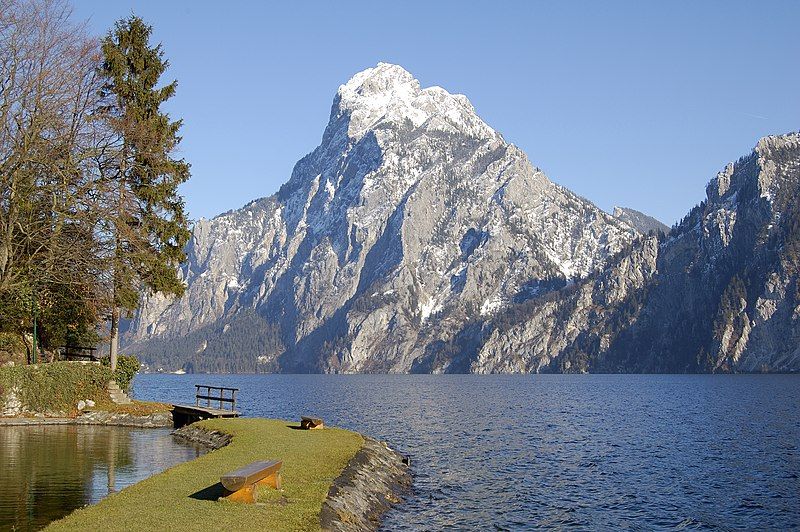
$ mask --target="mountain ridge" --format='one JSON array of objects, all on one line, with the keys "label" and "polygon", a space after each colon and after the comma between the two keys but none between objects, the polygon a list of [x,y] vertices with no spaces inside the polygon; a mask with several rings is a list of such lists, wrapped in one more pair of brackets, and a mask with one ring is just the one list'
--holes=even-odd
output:
[{"label": "mountain ridge", "polygon": [[653,217],[631,208],[615,206],[611,215],[627,223],[640,232],[646,234],[652,231],[666,233],[670,232],[670,227]]},{"label": "mountain ridge", "polygon": [[[621,264],[620,258],[647,240],[633,222],[616,218],[548,179],[524,154],[478,117],[468,99],[436,87],[424,88],[400,66],[381,63],[356,75],[338,88],[320,145],[297,163],[288,181],[274,194],[208,220],[198,221],[181,273],[187,284],[186,297],[173,301],[156,295],[146,298],[126,337],[126,350],[138,353],[151,366],[203,371],[382,372],[521,371],[588,369],[577,362],[566,367],[550,364],[561,356],[555,352],[547,364],[523,367],[508,362],[517,355],[485,343],[494,319],[544,298],[558,298]],[[643,290],[650,275],[642,249],[622,284],[634,291]],[[493,351],[496,363],[477,363]]]}]

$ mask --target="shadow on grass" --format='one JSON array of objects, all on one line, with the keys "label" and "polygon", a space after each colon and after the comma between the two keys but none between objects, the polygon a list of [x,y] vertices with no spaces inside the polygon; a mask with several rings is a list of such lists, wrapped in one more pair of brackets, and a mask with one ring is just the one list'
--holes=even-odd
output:
[{"label": "shadow on grass", "polygon": [[216,501],[221,497],[227,495],[227,491],[219,481],[216,484],[202,489],[190,495],[189,497],[194,499]]}]

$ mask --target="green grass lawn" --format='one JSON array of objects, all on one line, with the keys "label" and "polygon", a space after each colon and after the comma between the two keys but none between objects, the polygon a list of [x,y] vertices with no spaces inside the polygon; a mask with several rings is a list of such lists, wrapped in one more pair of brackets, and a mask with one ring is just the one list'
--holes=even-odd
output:
[{"label": "green grass lawn", "polygon": [[[47,530],[93,530],[97,531],[130,530],[318,530],[320,510],[331,484],[363,444],[362,435],[333,427],[320,430],[295,430],[288,427],[300,424],[277,420],[239,418],[201,421],[200,426],[229,433],[234,437],[229,445],[192,461],[174,467],[108,497],[97,504],[77,511],[65,518],[51,524]],[[260,486],[257,504],[250,505],[196,498],[204,490],[212,495],[221,475],[254,461],[266,459],[282,459],[283,492]]]},{"label": "green grass lawn", "polygon": [[106,396],[96,400],[96,406],[86,409],[90,411],[104,411],[122,414],[128,414],[136,416],[144,416],[160,412],[168,412],[172,410],[172,405],[164,403],[153,402],[133,400],[131,405],[126,405],[116,404],[111,401],[110,397]]}]

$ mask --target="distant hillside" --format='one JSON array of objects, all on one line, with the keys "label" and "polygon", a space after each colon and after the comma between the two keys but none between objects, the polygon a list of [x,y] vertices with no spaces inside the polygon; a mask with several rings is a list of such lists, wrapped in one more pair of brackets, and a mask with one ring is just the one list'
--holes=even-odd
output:
[{"label": "distant hillside", "polygon": [[472,372],[752,372],[763,371],[794,372],[800,370],[800,206],[800,133],[761,139],[752,153],[721,171],[707,186],[707,199],[695,208],[666,236],[652,235],[638,239],[601,271],[562,290],[507,310],[501,315],[476,325],[476,330],[454,340],[451,345],[475,345],[469,368]]},{"label": "distant hillside", "polygon": [[652,217],[633,209],[621,207],[614,207],[613,214],[614,217],[628,224],[640,232],[644,234],[652,232],[657,232],[668,233],[670,230],[669,226]]}]

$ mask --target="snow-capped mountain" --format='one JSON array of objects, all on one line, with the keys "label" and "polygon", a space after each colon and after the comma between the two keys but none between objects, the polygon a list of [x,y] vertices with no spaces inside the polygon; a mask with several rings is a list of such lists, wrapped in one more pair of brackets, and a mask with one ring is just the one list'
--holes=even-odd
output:
[{"label": "snow-capped mountain", "polygon": [[428,372],[629,372],[800,371],[800,202],[800,133],[763,138],[751,154],[728,166],[707,186],[707,198],[672,229],[633,209],[616,209],[613,216],[551,181],[516,148],[480,119],[467,99],[438,87],[425,88],[399,65],[381,64],[359,73],[338,89],[320,146],[297,163],[289,180],[278,193],[196,225],[183,271],[187,295],[174,301],[157,296],[146,299],[126,337],[127,348],[155,368],[192,371]]},{"label": "snow-capped mountain", "polygon": [[[629,246],[639,233],[628,223],[608,215],[588,201],[555,184],[478,116],[467,98],[436,87],[425,88],[400,66],[383,63],[359,73],[338,89],[320,146],[297,163],[291,177],[278,193],[196,225],[183,275],[188,287],[184,297],[173,301],[156,295],[145,300],[126,337],[129,350],[155,365],[188,365],[188,369],[261,369],[285,371],[459,371],[469,369],[455,356],[433,365],[442,356],[437,349],[478,319],[488,319],[503,309],[578,281],[603,267],[608,259]],[[226,365],[225,358],[236,357],[236,367]]]}]

